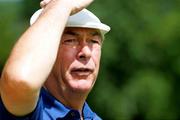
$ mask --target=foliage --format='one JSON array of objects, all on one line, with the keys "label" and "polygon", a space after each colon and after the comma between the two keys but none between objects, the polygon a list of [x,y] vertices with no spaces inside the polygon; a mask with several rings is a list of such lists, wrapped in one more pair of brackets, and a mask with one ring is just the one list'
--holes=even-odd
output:
[{"label": "foliage", "polygon": [[10,50],[18,37],[20,36],[20,32],[22,32],[22,27],[25,27],[24,20],[23,22],[21,17],[22,13],[22,4],[21,4],[14,2],[12,3],[0,2],[0,17],[0,36],[1,34],[0,43],[0,71],[1,71],[6,59],[10,52]]},{"label": "foliage", "polygon": [[[147,1],[141,0],[133,0],[129,1],[125,0],[114,0],[110,1],[96,0],[89,8],[93,12],[112,28],[111,32],[107,34],[102,50],[103,50],[102,56],[100,73],[96,84],[93,90],[88,97],[88,101],[92,107],[103,119],[112,120],[159,120],[161,119],[176,120],[180,119],[180,95],[178,94],[180,91],[179,85],[180,71],[180,26],[179,22],[180,20],[180,0],[151,0]],[[20,4],[22,5],[16,4],[7,5],[0,3],[0,10],[6,12],[0,12],[0,24],[1,31],[0,48],[0,63],[2,67],[6,59],[12,47],[12,45],[28,25],[28,21],[27,20],[39,4],[38,1],[26,0]]]}]

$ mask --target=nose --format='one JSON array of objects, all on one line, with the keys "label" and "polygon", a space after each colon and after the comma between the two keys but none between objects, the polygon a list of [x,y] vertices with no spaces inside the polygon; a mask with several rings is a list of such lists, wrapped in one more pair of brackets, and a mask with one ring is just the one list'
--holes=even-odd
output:
[{"label": "nose", "polygon": [[91,50],[89,46],[87,45],[83,45],[80,49],[77,56],[78,60],[82,62],[85,61],[89,60],[91,56]]}]

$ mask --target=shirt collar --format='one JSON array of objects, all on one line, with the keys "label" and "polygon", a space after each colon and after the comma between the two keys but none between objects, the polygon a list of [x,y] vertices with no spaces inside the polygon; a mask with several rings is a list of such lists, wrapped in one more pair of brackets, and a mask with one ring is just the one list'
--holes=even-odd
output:
[{"label": "shirt collar", "polygon": [[88,119],[92,119],[94,116],[94,112],[92,111],[86,101],[84,104],[83,111],[83,115],[85,119],[88,118]]},{"label": "shirt collar", "polygon": [[[78,111],[64,105],[54,97],[49,92],[43,88],[42,91],[42,96],[46,96],[44,98],[44,102],[48,103],[46,105],[47,109],[50,114],[53,114],[54,117],[63,118],[67,116],[68,114],[68,113],[72,112],[72,111],[76,113],[76,114],[79,113]],[[84,119],[92,119],[94,116],[94,114],[88,105],[87,102],[85,102],[83,108],[83,115]],[[49,108],[51,109],[48,109]]]}]

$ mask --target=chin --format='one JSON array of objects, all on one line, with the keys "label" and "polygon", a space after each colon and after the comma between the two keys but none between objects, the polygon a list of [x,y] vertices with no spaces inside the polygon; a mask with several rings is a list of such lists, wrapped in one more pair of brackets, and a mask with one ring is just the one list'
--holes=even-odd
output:
[{"label": "chin", "polygon": [[93,87],[96,80],[95,74],[93,74],[86,76],[88,75],[82,76],[75,75],[73,76],[72,74],[68,73],[64,78],[65,78],[64,81],[65,79],[64,83],[65,82],[67,89],[71,90],[73,92],[88,93],[90,92]]},{"label": "chin", "polygon": [[80,80],[75,80],[74,82],[74,80],[70,83],[69,84],[69,85],[73,91],[87,93],[92,89],[93,85],[94,85],[92,81],[86,80],[82,80],[84,79]]}]

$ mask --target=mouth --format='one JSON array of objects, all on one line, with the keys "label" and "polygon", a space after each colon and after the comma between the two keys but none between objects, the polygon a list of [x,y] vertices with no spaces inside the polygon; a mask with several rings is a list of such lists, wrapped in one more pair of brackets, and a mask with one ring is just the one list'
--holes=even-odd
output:
[{"label": "mouth", "polygon": [[93,73],[93,69],[87,68],[75,68],[71,70],[71,74],[73,75],[80,76],[87,76]]}]

